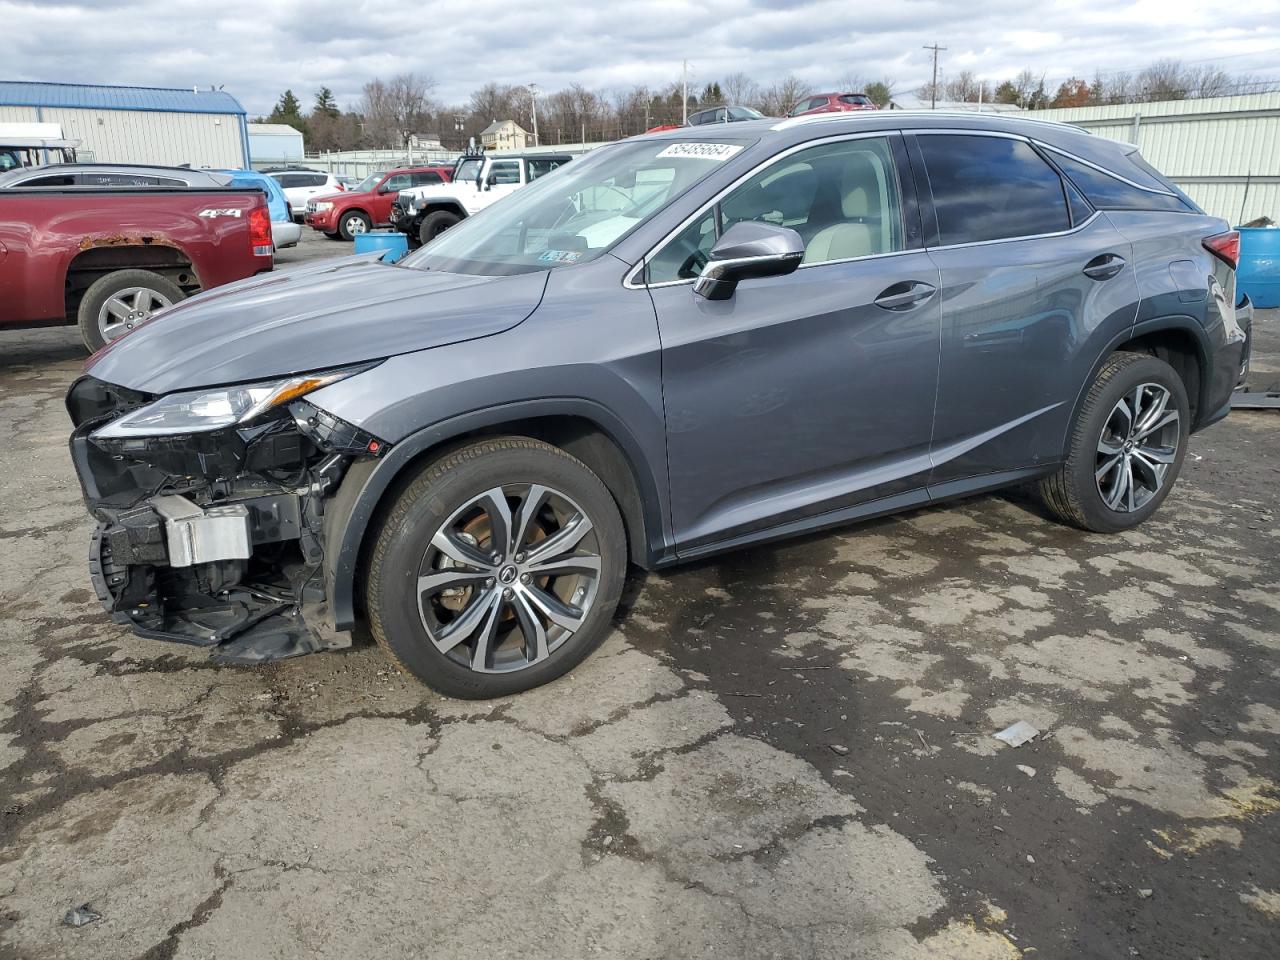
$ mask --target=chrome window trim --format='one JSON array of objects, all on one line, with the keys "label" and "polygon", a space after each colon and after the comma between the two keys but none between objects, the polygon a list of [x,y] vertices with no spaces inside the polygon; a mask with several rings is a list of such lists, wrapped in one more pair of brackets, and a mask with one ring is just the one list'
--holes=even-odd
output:
[{"label": "chrome window trim", "polygon": [[1057,147],[1037,141],[1037,145],[1048,151],[1059,155],[1093,169],[1103,174],[1142,191],[1158,195],[1179,199],[1175,193],[1146,186],[1135,182],[1109,169]]},{"label": "chrome window trim", "polygon": [[1083,230],[1091,224],[1102,215],[1100,211],[1095,210],[1090,217],[1081,223],[1066,230],[1047,233],[1000,238],[988,240],[932,246],[923,248],[929,251],[939,251],[1007,243],[1067,236]]},{"label": "chrome window trim", "polygon": [[[761,171],[798,152],[823,144],[873,138],[888,139],[896,135],[901,135],[901,131],[894,129],[841,134],[806,141],[792,146],[761,161],[719,192],[648,249],[635,265],[624,275],[623,286],[628,289],[655,289],[663,287],[695,282],[697,278],[678,279],[651,284],[636,281],[637,276],[644,271],[651,257],[695,221],[705,214],[728,194]],[[890,256],[905,252],[917,252],[917,250],[905,250],[848,259],[853,260],[869,259],[873,257]],[[830,263],[848,261],[825,261],[821,264],[802,264],[799,269],[809,266],[818,266]]]},{"label": "chrome window trim", "polygon": [[[623,285],[628,289],[655,289],[695,283],[698,277],[647,284],[638,281],[651,256],[723,198],[729,192],[770,164],[807,147],[829,142],[876,137],[887,137],[896,134],[930,134],[983,136],[1017,140],[1036,146],[1041,146],[1093,167],[1103,173],[1115,177],[1110,172],[1063,150],[1049,146],[1024,135],[1007,132],[948,128],[924,128],[920,129],[881,130],[832,136],[809,141],[795,146],[762,162],[722,191],[653,246],[647,252],[625,276]],[[939,251],[1068,236],[1084,230],[1103,214],[1095,209],[1089,218],[1067,230],[954,244],[942,244],[856,257],[801,264],[796,270],[897,256],[924,251]],[[1142,187],[1138,184],[1131,185],[1163,195],[1174,196]]]}]

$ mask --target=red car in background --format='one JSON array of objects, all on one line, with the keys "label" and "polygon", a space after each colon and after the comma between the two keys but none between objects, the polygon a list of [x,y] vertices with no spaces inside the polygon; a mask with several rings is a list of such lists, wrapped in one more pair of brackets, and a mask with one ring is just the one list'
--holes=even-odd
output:
[{"label": "red car in background", "polygon": [[344,192],[311,198],[305,207],[304,222],[332,239],[351,240],[355,235],[365,233],[375,227],[389,224],[391,220],[391,208],[398,192],[408,188],[449,182],[452,177],[452,167],[445,165],[428,166],[396,169],[372,174],[357,186]]},{"label": "red car in background", "polygon": [[862,93],[827,93],[823,94],[813,94],[799,101],[787,116],[793,117],[813,114],[870,110],[879,109],[869,96]]}]

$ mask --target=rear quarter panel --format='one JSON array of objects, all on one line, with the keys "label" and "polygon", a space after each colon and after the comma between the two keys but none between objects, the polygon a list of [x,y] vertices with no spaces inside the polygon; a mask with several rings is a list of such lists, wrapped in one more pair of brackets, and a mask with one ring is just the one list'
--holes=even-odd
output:
[{"label": "rear quarter panel", "polygon": [[0,326],[57,324],[65,321],[65,285],[69,267],[80,252],[100,247],[163,246],[179,249],[190,261],[204,290],[272,268],[272,256],[254,256],[250,242],[248,213],[267,204],[261,191],[205,190],[78,191],[56,190],[0,190]]},{"label": "rear quarter panel", "polygon": [[1137,320],[1137,330],[1144,333],[1171,326],[1193,332],[1203,354],[1201,391],[1194,429],[1221,415],[1233,391],[1244,348],[1245,333],[1236,322],[1234,276],[1203,247],[1203,239],[1231,229],[1225,220],[1197,213],[1110,211],[1106,214],[1133,246],[1133,257],[1141,300]]}]

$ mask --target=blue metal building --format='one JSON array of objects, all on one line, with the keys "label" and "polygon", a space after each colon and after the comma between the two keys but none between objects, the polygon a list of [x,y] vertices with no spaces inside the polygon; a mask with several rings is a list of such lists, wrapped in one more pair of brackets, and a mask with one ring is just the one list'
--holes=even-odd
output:
[{"label": "blue metal building", "polygon": [[245,109],[234,96],[219,89],[130,87],[0,80],[0,121],[41,121],[61,124],[64,138],[81,140],[77,159],[96,162],[176,164],[230,168],[249,167],[248,139]]}]

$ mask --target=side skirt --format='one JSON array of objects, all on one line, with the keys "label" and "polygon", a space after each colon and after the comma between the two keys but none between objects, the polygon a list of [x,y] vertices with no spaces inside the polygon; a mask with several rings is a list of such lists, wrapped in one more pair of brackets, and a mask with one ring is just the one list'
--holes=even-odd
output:
[{"label": "side skirt", "polygon": [[664,558],[655,563],[656,568],[670,567],[688,561],[751,546],[762,544],[898,513],[920,507],[1008,487],[1049,475],[1061,465],[1053,463],[1024,469],[973,476],[915,490],[802,519],[686,550],[679,551],[677,555]]}]

